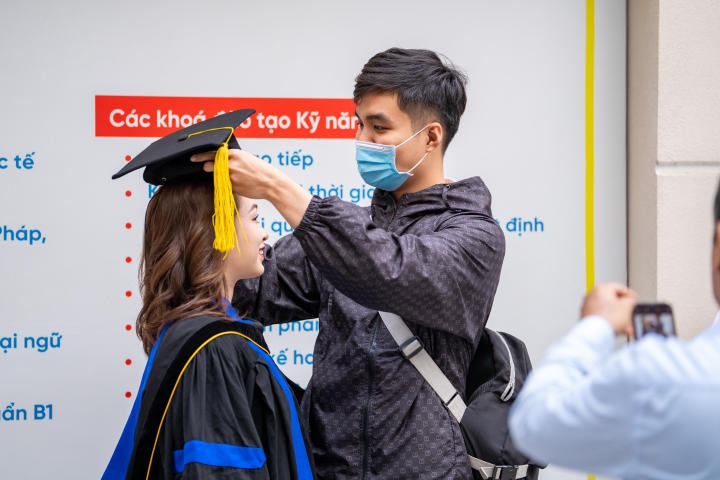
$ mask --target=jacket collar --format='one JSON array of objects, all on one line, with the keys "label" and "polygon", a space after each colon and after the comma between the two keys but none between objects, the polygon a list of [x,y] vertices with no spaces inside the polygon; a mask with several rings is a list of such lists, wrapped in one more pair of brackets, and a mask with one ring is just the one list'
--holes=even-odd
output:
[{"label": "jacket collar", "polygon": [[428,213],[433,210],[444,211],[449,209],[456,210],[473,211],[491,216],[491,195],[488,189],[480,177],[472,177],[456,182],[445,184],[437,184],[421,191],[404,194],[396,202],[391,192],[380,189],[376,189],[371,203],[373,214],[381,212],[395,212],[395,216],[411,216],[418,213]]}]

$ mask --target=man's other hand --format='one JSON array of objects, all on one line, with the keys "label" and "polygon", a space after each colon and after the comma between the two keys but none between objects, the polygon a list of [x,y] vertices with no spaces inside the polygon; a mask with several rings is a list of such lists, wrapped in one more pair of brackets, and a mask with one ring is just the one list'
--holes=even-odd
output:
[{"label": "man's other hand", "polygon": [[637,297],[636,293],[620,283],[606,283],[595,286],[585,297],[581,310],[581,316],[598,315],[606,319],[610,324],[616,335],[624,334],[628,335],[632,335],[632,311],[637,301]]}]

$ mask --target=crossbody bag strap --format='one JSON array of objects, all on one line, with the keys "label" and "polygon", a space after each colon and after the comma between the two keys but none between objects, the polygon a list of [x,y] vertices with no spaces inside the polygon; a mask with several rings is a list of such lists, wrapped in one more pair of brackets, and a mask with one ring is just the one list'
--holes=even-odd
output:
[{"label": "crossbody bag strap", "polygon": [[411,362],[439,397],[459,423],[462,419],[466,406],[461,396],[425,349],[422,343],[412,332],[401,317],[393,313],[379,311],[380,316],[391,335],[398,345],[404,357]]}]

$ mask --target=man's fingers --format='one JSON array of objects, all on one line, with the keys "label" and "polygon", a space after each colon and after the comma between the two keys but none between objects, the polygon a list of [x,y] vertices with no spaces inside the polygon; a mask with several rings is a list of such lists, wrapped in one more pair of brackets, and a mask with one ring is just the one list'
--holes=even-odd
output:
[{"label": "man's fingers", "polygon": [[607,282],[609,283],[602,284],[600,285],[604,288],[609,291],[611,291],[615,293],[616,294],[620,295],[627,291],[628,289],[625,285],[617,282]]},{"label": "man's fingers", "polygon": [[614,282],[607,282],[609,283],[598,284],[595,289],[601,295],[610,295],[614,296],[618,298],[626,298],[633,299],[636,297],[636,293],[625,285],[620,283]]},{"label": "man's fingers", "polygon": [[627,287],[623,287],[622,289],[618,289],[616,292],[618,298],[624,301],[630,302],[631,303],[635,303],[637,299],[637,295],[634,291]]},{"label": "man's fingers", "polygon": [[189,159],[193,162],[206,162],[212,160],[214,160],[216,152],[215,151],[212,151],[208,152],[204,152],[192,155]]},{"label": "man's fingers", "polygon": [[203,170],[206,172],[212,172],[214,169],[214,161],[216,153],[215,151],[204,152],[195,154],[190,157],[191,162],[203,162]]}]

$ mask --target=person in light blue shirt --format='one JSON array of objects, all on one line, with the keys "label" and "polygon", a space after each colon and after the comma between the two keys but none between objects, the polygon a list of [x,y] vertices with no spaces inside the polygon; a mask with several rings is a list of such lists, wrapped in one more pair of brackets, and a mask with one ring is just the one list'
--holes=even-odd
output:
[{"label": "person in light blue shirt", "polygon": [[[690,341],[651,333],[616,352],[614,335],[631,334],[631,313],[636,301],[636,294],[621,284],[601,284],[585,297],[581,312],[582,320],[563,338],[550,348],[543,361],[531,372],[510,413],[509,422],[511,436],[517,447],[535,460],[569,468],[635,480],[692,479],[719,480],[720,474],[720,314],[706,330]],[[715,236],[712,257],[712,276],[715,299],[720,305],[720,188],[715,199]]]}]

